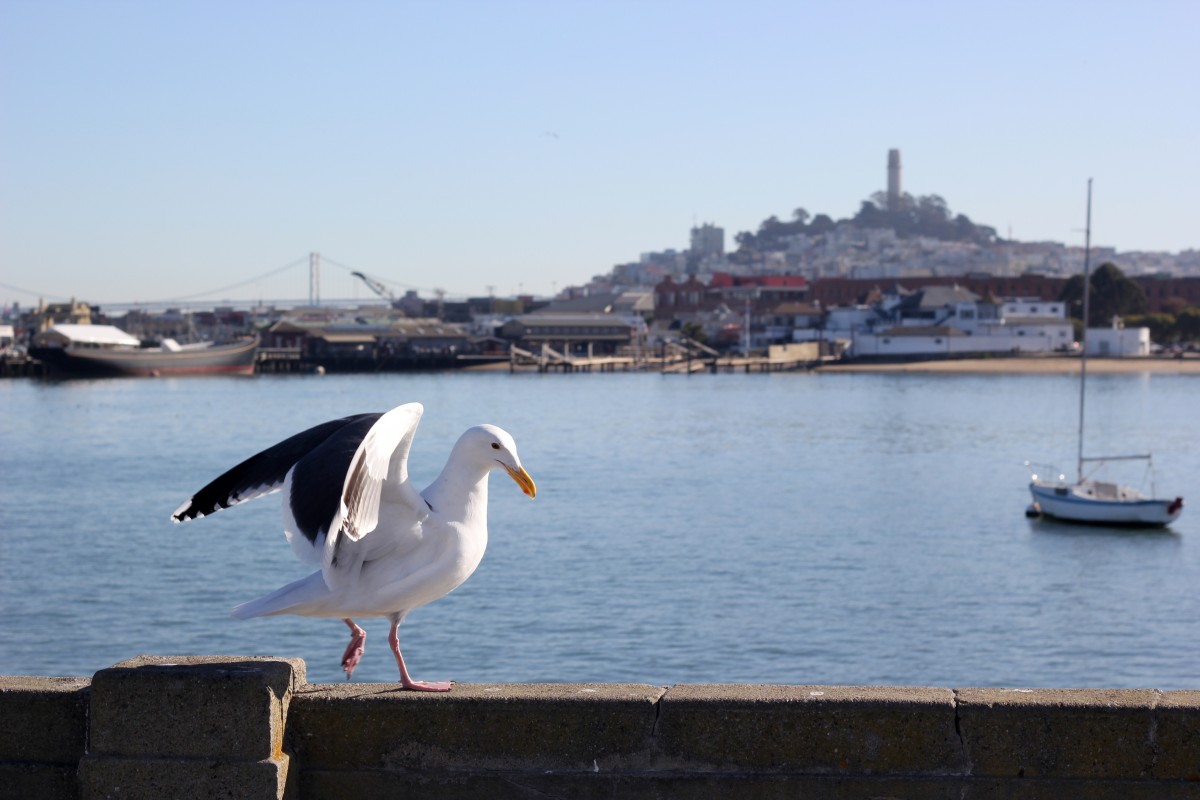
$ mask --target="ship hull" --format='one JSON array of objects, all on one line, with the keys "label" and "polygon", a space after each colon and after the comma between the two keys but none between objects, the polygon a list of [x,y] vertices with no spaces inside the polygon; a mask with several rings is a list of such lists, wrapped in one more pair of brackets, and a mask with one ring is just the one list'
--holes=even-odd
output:
[{"label": "ship hull", "polygon": [[64,376],[167,376],[190,375],[250,375],[254,373],[256,355],[259,342],[257,337],[250,340],[192,350],[170,351],[148,348],[127,350],[102,348],[56,347],[32,348],[29,354],[44,363],[52,373]]},{"label": "ship hull", "polygon": [[1105,525],[1157,527],[1166,526],[1178,519],[1182,512],[1183,504],[1182,498],[1168,499],[1145,498],[1123,499],[1098,499],[1090,488],[1096,483],[1088,480],[1080,484],[1070,485],[1035,480],[1031,482],[1030,489],[1036,510],[1042,514],[1066,521]]}]

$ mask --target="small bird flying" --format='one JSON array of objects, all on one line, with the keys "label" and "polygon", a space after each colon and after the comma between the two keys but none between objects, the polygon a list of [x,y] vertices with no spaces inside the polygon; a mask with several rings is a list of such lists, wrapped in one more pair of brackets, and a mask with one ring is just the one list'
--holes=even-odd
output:
[{"label": "small bird flying", "polygon": [[398,626],[412,610],[439,598],[461,585],[476,569],[486,550],[488,477],[496,468],[505,471],[530,498],[536,497],[536,484],[521,464],[512,435],[493,425],[477,425],[459,437],[440,475],[420,493],[409,480],[408,455],[424,406],[411,402],[384,413],[360,414],[326,422],[297,434],[249,458],[213,480],[173,513],[172,520],[181,523],[282,489],[283,531],[299,559],[320,566],[312,574],[232,609],[239,619],[285,614],[342,619],[352,633],[341,663],[348,680],[363,656],[366,634],[353,618],[384,617],[390,621],[389,640],[404,689],[441,692],[450,690],[451,682],[413,681],[399,649]]}]

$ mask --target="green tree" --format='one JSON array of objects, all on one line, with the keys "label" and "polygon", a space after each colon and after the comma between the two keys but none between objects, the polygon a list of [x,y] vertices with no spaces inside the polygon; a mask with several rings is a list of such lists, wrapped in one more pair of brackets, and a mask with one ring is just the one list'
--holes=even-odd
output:
[{"label": "green tree", "polygon": [[[1146,312],[1148,304],[1144,291],[1136,282],[1130,279],[1114,264],[1107,262],[1096,269],[1090,278],[1089,314],[1088,327],[1104,327],[1110,324],[1114,316],[1125,317]],[[1083,275],[1075,275],[1067,282],[1059,296],[1059,301],[1066,303],[1072,316],[1082,320],[1083,292]]]},{"label": "green tree", "polygon": [[1177,317],[1188,307],[1186,300],[1181,297],[1169,297],[1163,299],[1161,303],[1162,310]]},{"label": "green tree", "polygon": [[987,244],[998,239],[995,228],[975,224],[964,214],[952,215],[946,200],[937,194],[917,197],[904,192],[894,208],[889,206],[887,193],[879,191],[863,202],[854,217],[838,221],[823,213],[813,216],[804,208],[797,206],[788,222],[772,216],[763,221],[756,232],[739,232],[734,238],[738,245],[738,252],[744,258],[755,252],[767,252],[782,248],[782,239],[798,234],[821,235],[833,230],[839,224],[847,222],[858,228],[893,230],[899,238],[922,236],[943,240]]},{"label": "green tree", "polygon": [[1195,342],[1200,341],[1200,308],[1196,307],[1188,307],[1178,314],[1176,320],[1179,339],[1185,342]]},{"label": "green tree", "polygon": [[708,337],[703,328],[700,324],[694,321],[689,321],[684,323],[681,327],[680,333],[685,337],[702,344],[707,344]]},{"label": "green tree", "polygon": [[931,232],[942,232],[949,222],[951,215],[946,201],[938,195],[929,195],[918,198],[916,210],[917,221],[920,228]]},{"label": "green tree", "polygon": [[758,234],[760,237],[771,238],[776,235],[778,230],[784,225],[776,216],[773,215],[760,223]]},{"label": "green tree", "polygon": [[833,230],[836,224],[828,215],[822,213],[817,215],[808,226],[810,231],[815,234],[821,234]]},{"label": "green tree", "polygon": [[886,228],[890,226],[887,212],[875,203],[866,200],[861,203],[860,209],[852,221],[856,226],[867,229]]},{"label": "green tree", "polygon": [[1144,327],[1149,328],[1152,342],[1163,344],[1170,343],[1179,339],[1176,317],[1171,314],[1160,313],[1134,315],[1127,317],[1125,321],[1128,327]]}]

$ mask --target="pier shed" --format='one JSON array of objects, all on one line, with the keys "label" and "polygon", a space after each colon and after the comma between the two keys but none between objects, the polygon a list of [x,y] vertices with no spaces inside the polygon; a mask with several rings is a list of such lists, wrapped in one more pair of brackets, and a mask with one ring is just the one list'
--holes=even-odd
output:
[{"label": "pier shed", "polygon": [[503,338],[524,349],[531,350],[538,349],[545,345],[557,348],[568,354],[579,352],[601,355],[613,355],[620,348],[629,345],[633,339],[633,327],[628,320],[605,314],[556,314],[543,313],[520,316],[500,326],[497,332]]}]

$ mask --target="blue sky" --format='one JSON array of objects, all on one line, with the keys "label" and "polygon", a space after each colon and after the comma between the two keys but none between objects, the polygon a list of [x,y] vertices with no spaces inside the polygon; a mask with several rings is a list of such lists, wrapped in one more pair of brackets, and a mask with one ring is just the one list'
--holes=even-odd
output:
[{"label": "blue sky", "polygon": [[800,207],[844,218],[884,185],[887,149],[901,148],[906,192],[944,196],[951,209],[1020,239],[1081,243],[1087,177],[1095,177],[1093,241],[1127,251],[1200,248],[1196,201],[1200,178],[1200,2],[1131,2],[671,2],[151,2],[4,0],[0,4],[0,303],[76,298],[101,303],[306,297],[308,252],[323,254],[321,297],[375,299],[348,271],[354,268],[403,287],[471,294],[551,293],[653,250],[685,247],[693,223],[715,222],[732,235]]}]

